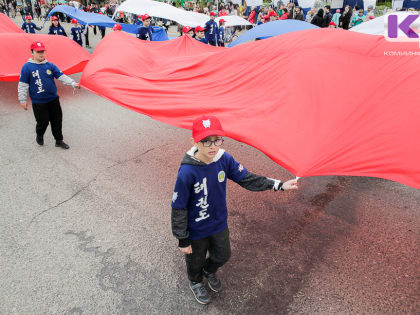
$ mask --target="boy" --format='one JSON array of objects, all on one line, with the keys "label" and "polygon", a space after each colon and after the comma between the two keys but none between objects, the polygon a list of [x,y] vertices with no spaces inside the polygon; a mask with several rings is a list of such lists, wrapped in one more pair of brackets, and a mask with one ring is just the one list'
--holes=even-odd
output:
[{"label": "boy", "polygon": [[82,39],[82,30],[78,23],[77,19],[72,19],[73,28],[72,26],[71,31],[71,32],[73,40],[79,44],[81,46],[83,46]]},{"label": "boy", "polygon": [[225,21],[224,19],[220,19],[219,22],[218,40],[219,46],[224,47],[225,45],[225,30],[224,25]]},{"label": "boy", "polygon": [[74,88],[79,88],[79,84],[72,79],[61,72],[56,66],[45,59],[45,45],[41,42],[33,42],[30,47],[32,54],[32,58],[22,67],[18,87],[18,98],[23,109],[28,110],[27,99],[28,90],[32,103],[33,110],[36,121],[36,142],[42,147],[44,143],[43,136],[48,126],[51,121],[51,129],[56,142],[55,146],[65,149],[69,149],[69,146],[63,142],[62,127],[62,112],[57,92],[57,88],[54,81],[54,77],[66,85],[70,85]]},{"label": "boy", "polygon": [[214,12],[210,12],[210,20],[206,22],[205,27],[206,31],[205,32],[205,37],[208,43],[213,46],[217,46],[217,39],[218,27],[216,21],[215,23],[216,13]]},{"label": "boy", "polygon": [[199,26],[198,26],[196,27],[195,28],[195,39],[205,44],[208,44],[208,42],[206,38],[203,36],[205,36],[204,33],[205,29],[203,27]]},{"label": "boy", "polygon": [[20,28],[23,30],[27,33],[35,34],[35,29],[39,31],[42,28],[37,27],[32,21],[32,17],[29,15],[25,17],[27,21],[23,23],[22,27]]},{"label": "boy", "polygon": [[146,14],[142,16],[142,19],[143,25],[138,28],[138,31],[136,37],[141,40],[152,41],[152,29],[150,26],[151,18],[152,17],[147,14]]},{"label": "boy", "polygon": [[[185,156],[179,169],[171,204],[172,210],[171,218],[173,235],[179,240],[179,249],[185,255],[190,288],[199,304],[210,304],[210,298],[202,281],[203,275],[207,278],[210,289],[215,292],[219,292],[222,287],[221,281],[216,277],[216,271],[227,262],[230,257],[230,250],[229,231],[227,225],[226,190],[226,179],[231,179],[243,187],[252,191],[297,189],[297,179],[291,180],[284,183],[280,181],[253,174],[249,172],[230,155],[220,148],[223,142],[224,131],[218,119],[213,116],[202,116],[194,121],[191,142],[194,146]],[[205,259],[208,251],[210,256]]]}]

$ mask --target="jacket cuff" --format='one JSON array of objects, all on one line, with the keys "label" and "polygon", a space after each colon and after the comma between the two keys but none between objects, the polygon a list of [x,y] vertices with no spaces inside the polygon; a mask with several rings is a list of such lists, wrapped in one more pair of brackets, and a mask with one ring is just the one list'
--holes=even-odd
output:
[{"label": "jacket cuff", "polygon": [[191,243],[189,239],[187,238],[183,239],[179,239],[179,245],[178,247],[182,248],[189,247],[187,246],[191,245]]}]

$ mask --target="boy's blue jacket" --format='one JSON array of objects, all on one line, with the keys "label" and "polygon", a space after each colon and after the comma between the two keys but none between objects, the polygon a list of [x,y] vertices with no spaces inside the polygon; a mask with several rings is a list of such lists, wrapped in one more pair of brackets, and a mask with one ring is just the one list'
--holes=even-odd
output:
[{"label": "boy's blue jacket", "polygon": [[248,172],[246,168],[239,163],[229,154],[222,149],[219,150],[212,163],[206,164],[195,158],[194,156],[197,151],[197,147],[193,147],[185,156],[179,169],[171,204],[172,210],[172,228],[174,236],[180,240],[180,247],[185,247],[189,245],[191,240],[195,240],[202,239],[220,232],[227,228],[226,185],[227,179],[231,179],[246,189],[254,191],[260,191],[273,189],[277,190],[281,188],[281,182]]},{"label": "boy's blue jacket", "polygon": [[206,22],[205,27],[206,31],[205,32],[205,37],[207,41],[216,41],[217,43],[218,25],[215,21],[210,19],[210,20]]}]

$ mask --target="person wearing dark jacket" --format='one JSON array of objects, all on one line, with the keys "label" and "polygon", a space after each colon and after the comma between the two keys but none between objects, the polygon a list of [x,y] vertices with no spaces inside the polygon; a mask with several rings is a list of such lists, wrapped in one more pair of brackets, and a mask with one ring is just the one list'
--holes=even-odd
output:
[{"label": "person wearing dark jacket", "polygon": [[297,178],[284,182],[251,173],[243,165],[239,163],[229,154],[222,149],[224,132],[220,122],[216,117],[205,115],[194,120],[192,127],[192,136],[190,140],[193,146],[186,154],[179,168],[171,203],[171,222],[173,235],[178,239],[178,247],[185,256],[189,286],[199,304],[207,304],[211,301],[203,282],[203,276],[207,278],[209,287],[213,292],[220,292],[223,286],[216,274],[217,270],[229,260],[231,253],[228,224],[227,220],[226,193],[227,179],[232,180],[249,191],[284,190],[297,189]]},{"label": "person wearing dark jacket", "polygon": [[305,20],[304,15],[302,11],[302,8],[298,6],[295,9],[295,14],[294,18],[295,20],[299,20],[303,21]]},{"label": "person wearing dark jacket", "polygon": [[322,27],[327,28],[332,19],[332,14],[330,13],[330,9],[331,9],[330,5],[326,5],[324,8],[325,13],[323,19]]},{"label": "person wearing dark jacket", "polygon": [[311,24],[313,24],[317,26],[322,27],[323,23],[323,17],[324,13],[323,9],[319,9],[317,13],[313,18],[311,22]]},{"label": "person wearing dark jacket", "polygon": [[350,6],[348,5],[346,5],[346,6],[343,13],[340,17],[339,22],[339,26],[344,29],[347,30],[349,29],[350,21],[351,23],[352,14],[352,10]]}]

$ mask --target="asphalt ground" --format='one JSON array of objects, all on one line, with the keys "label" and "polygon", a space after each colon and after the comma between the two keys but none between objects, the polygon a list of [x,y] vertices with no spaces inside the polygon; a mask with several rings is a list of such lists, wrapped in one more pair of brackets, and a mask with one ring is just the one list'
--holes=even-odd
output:
[{"label": "asphalt ground", "polygon": [[[228,204],[232,251],[232,258],[219,272],[225,288],[220,294],[212,294],[213,300],[207,307],[197,304],[188,287],[184,260],[171,233],[170,220],[170,202],[179,164],[189,145],[190,132],[163,124],[118,106],[83,89],[74,93],[70,87],[57,84],[64,115],[63,127],[64,139],[71,147],[68,151],[56,148],[49,127],[46,133],[44,147],[38,146],[35,141],[35,123],[32,110],[24,111],[17,102],[17,83],[0,83],[0,314],[420,314],[420,191],[384,179],[333,176],[302,178],[298,192],[250,192],[233,183],[228,184]],[[227,138],[223,147],[253,172],[285,180],[294,177],[254,148]],[[77,81],[81,75],[72,75]]]}]

